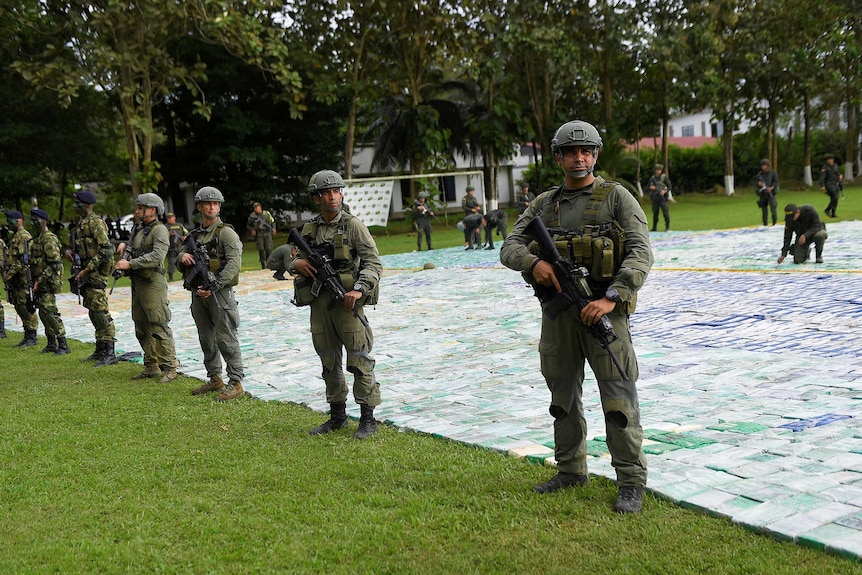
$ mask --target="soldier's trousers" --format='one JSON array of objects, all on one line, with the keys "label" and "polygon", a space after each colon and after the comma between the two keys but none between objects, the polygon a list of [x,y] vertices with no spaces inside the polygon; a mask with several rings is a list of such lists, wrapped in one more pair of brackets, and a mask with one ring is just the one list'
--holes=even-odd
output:
[{"label": "soldier's trousers", "polygon": [[156,273],[151,281],[132,277],[132,316],[135,326],[135,335],[140,344],[144,354],[144,365],[151,368],[159,367],[163,369],[177,367],[174,341],[170,325],[171,313],[167,296],[167,286],[164,276]]},{"label": "soldier's trousers", "polygon": [[204,358],[204,364],[209,378],[222,373],[222,356],[226,365],[227,377],[232,381],[242,381],[244,373],[240,347],[237,336],[237,330],[240,322],[237,304],[232,288],[222,288],[207,298],[202,298],[193,293],[190,309],[197,328],[201,348]]},{"label": "soldier's trousers", "polygon": [[630,334],[627,316],[614,312],[609,316],[618,338],[610,346],[626,371],[627,380],[618,372],[608,353],[576,318],[576,305],[552,320],[543,314],[539,348],[542,372],[551,393],[550,412],[554,419],[555,455],[559,471],[587,475],[587,430],[582,400],[585,360],[589,362],[597,380],[606,427],[606,440],[619,485],[646,485],[647,475],[646,457],[642,449],[643,438],[636,385],[638,369]]},{"label": "soldier's trousers", "polygon": [[21,319],[23,328],[26,330],[38,331],[38,317],[36,313],[31,313],[27,310],[26,303],[28,295],[28,289],[13,289],[10,294],[14,308]]},{"label": "soldier's trousers", "polygon": [[112,317],[109,311],[107,295],[104,288],[98,288],[84,285],[81,290],[83,301],[83,305],[88,311],[90,320],[95,329],[95,340],[115,342],[115,329]]},{"label": "soldier's trousers", "polygon": [[821,230],[814,233],[812,237],[806,239],[806,243],[802,245],[795,243],[792,247],[793,260],[794,264],[801,264],[806,262],[810,257],[810,249],[813,244],[815,247],[815,254],[817,259],[822,258],[823,247],[828,236],[827,230]]},{"label": "soldier's trousers", "polygon": [[432,230],[430,222],[426,218],[425,221],[416,223],[417,235],[417,251],[421,251],[422,241],[423,234],[424,234],[427,247],[430,251],[432,248],[431,236]]},{"label": "soldier's trousers", "polygon": [[374,374],[375,361],[370,354],[373,347],[373,334],[371,328],[363,324],[359,317],[365,317],[362,307],[357,304],[357,318],[352,310],[345,310],[339,301],[329,307],[330,298],[328,293],[323,293],[311,303],[310,321],[313,344],[322,364],[322,376],[326,385],[326,398],[328,403],[338,403],[345,402],[348,395],[348,388],[342,368],[343,350],[347,352],[347,369],[354,377],[353,393],[356,403],[373,408],[381,403],[380,389]]},{"label": "soldier's trousers", "polygon": [[272,232],[257,232],[256,237],[256,242],[259,255],[260,264],[262,269],[266,267],[266,263],[272,252]]},{"label": "soldier's trousers", "polygon": [[57,307],[55,294],[41,291],[36,294],[36,303],[38,307],[38,313],[44,327],[46,336],[65,337],[66,334],[64,325],[59,311]]}]

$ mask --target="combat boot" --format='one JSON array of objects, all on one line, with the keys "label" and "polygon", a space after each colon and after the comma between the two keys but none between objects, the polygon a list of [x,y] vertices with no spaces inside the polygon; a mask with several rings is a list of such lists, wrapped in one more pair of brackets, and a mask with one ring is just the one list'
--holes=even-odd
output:
[{"label": "combat boot", "polygon": [[24,334],[24,339],[20,342],[15,347],[25,348],[34,346],[38,344],[38,342],[35,330],[25,329]]},{"label": "combat boot", "polygon": [[244,390],[240,381],[235,381],[231,380],[227,387],[221,394],[216,397],[216,400],[221,402],[228,401],[238,398],[244,394]]},{"label": "combat boot", "polygon": [[221,392],[225,390],[226,386],[220,375],[213,375],[208,382],[190,391],[192,395],[199,395],[211,392]]},{"label": "combat boot", "polygon": [[559,472],[554,477],[543,483],[534,486],[533,490],[538,493],[542,494],[555,492],[561,489],[577,486],[582,486],[587,484],[589,480],[589,476],[563,472]]},{"label": "combat boot", "polygon": [[58,350],[56,337],[53,335],[46,335],[47,345],[42,349],[40,353],[54,353]]},{"label": "combat boot", "polygon": [[361,412],[358,429],[354,434],[354,439],[362,440],[367,438],[374,434],[377,430],[377,422],[375,419],[373,414],[374,408],[364,405],[360,405]]},{"label": "combat boot", "polygon": [[348,418],[346,412],[346,402],[330,403],[330,418],[321,425],[309,431],[309,435],[318,435],[332,432],[347,426],[348,424]]},{"label": "combat boot", "polygon": [[67,341],[65,336],[57,336],[57,348],[54,354],[57,355],[66,355],[72,352],[68,346]]},{"label": "combat boot", "polygon": [[162,376],[159,380],[159,383],[168,383],[175,380],[177,377],[177,371],[173,364],[168,366],[163,366],[162,371]]},{"label": "combat boot", "polygon": [[162,373],[161,369],[157,366],[145,366],[142,372],[138,374],[131,377],[130,380],[133,381],[155,378],[160,377]]},{"label": "combat boot", "polygon": [[614,506],[614,511],[623,514],[640,512],[642,508],[644,487],[636,485],[628,485],[619,487],[619,493]]},{"label": "combat boot", "polygon": [[101,367],[116,364],[119,360],[115,353],[115,343],[112,341],[103,341],[103,353],[95,365],[97,367]]},{"label": "combat boot", "polygon": [[91,355],[86,358],[82,360],[82,362],[91,361],[99,361],[103,354],[104,346],[104,342],[100,341],[96,341],[95,349]]}]

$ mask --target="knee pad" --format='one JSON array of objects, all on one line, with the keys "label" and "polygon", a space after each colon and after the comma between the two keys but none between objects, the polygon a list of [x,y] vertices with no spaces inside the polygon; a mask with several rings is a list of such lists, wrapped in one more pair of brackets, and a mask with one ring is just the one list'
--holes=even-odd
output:
[{"label": "knee pad", "polygon": [[618,428],[623,429],[627,427],[629,419],[623,412],[619,411],[613,411],[605,414],[606,421],[611,424]]}]

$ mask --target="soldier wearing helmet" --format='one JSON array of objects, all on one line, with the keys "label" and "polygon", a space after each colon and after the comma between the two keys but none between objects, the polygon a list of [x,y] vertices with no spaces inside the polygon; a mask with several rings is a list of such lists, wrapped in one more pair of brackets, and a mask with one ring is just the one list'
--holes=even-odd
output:
[{"label": "soldier wearing helmet", "polygon": [[835,162],[836,159],[834,154],[827,154],[824,159],[825,163],[820,170],[819,181],[820,190],[829,196],[830,200],[825,210],[825,214],[830,217],[836,217],[836,211],[838,203],[843,187],[843,176]]},{"label": "soldier wearing helmet", "polygon": [[97,367],[116,364],[118,360],[115,353],[115,327],[109,310],[106,289],[108,280],[113,268],[114,247],[109,238],[107,226],[102,218],[94,213],[95,195],[87,190],[74,193],[74,211],[80,219],[75,227],[71,229],[70,239],[71,249],[66,251],[66,256],[74,263],[80,259],[80,269],[71,280],[74,289],[78,290],[83,300],[83,305],[89,312],[89,317],[95,328],[96,349],[86,360],[95,361]]},{"label": "soldier wearing helmet", "polygon": [[[557,475],[533,489],[542,494],[588,483],[587,436],[582,397],[585,364],[588,360],[597,380],[606,424],[607,443],[620,491],[613,509],[621,514],[641,511],[648,466],[642,447],[643,438],[636,385],[638,368],[629,330],[629,314],[634,310],[637,290],[642,286],[653,262],[646,217],[637,200],[619,183],[607,181],[593,173],[603,142],[597,130],[587,122],[576,120],[561,125],[551,142],[554,157],[564,174],[564,183],[539,195],[524,212],[502,245],[500,259],[505,266],[521,272],[536,290],[544,309],[561,288],[550,252],[539,245],[533,220],[539,217],[547,227],[560,254],[576,266],[588,269],[588,290],[578,289],[589,301],[580,311],[575,304],[561,311],[553,320],[543,313],[539,351],[542,372],[551,393],[550,412],[553,418]],[[588,329],[607,315],[617,336],[610,347],[624,368],[625,378],[615,367],[606,350]]]},{"label": "soldier wearing helmet", "polygon": [[6,221],[6,228],[11,235],[9,241],[6,256],[6,265],[4,278],[7,288],[9,299],[21,320],[24,331],[24,337],[15,347],[25,348],[37,345],[38,317],[33,306],[33,301],[29,298],[30,288],[26,274],[26,265],[25,260],[29,261],[32,242],[32,236],[24,225],[23,214],[17,210],[5,211]]},{"label": "soldier wearing helmet", "polygon": [[44,326],[47,344],[40,352],[45,353],[53,353],[57,355],[65,355],[70,353],[66,338],[66,331],[59,311],[57,307],[55,294],[62,290],[64,268],[62,260],[60,239],[49,229],[49,214],[42,209],[34,208],[31,211],[31,225],[35,233],[30,248],[30,263],[34,297],[40,320]]},{"label": "soldier wearing helmet", "polygon": [[316,296],[313,287],[318,270],[309,262],[308,254],[301,250],[287,270],[296,275],[294,304],[311,306],[310,320],[313,344],[321,360],[327,401],[330,405],[330,418],[309,432],[313,435],[331,433],[348,425],[346,406],[348,388],[342,368],[343,352],[347,353],[347,369],[354,377],[353,394],[362,414],[354,438],[363,439],[371,436],[378,429],[373,410],[381,401],[379,385],[374,374],[375,361],[371,356],[373,335],[364,313],[364,306],[376,304],[382,266],[375,242],[367,228],[359,219],[343,210],[342,191],[345,184],[340,175],[330,169],[314,173],[309,182],[308,189],[321,213],[305,224],[300,233],[310,249],[323,251],[332,261],[332,265],[338,272],[345,293],[343,301],[339,301],[329,290],[321,289]]},{"label": "soldier wearing helmet", "polygon": [[164,263],[169,247],[169,232],[159,218],[164,215],[164,202],[156,193],[143,193],[136,198],[135,221],[128,243],[121,243],[116,250],[125,255],[116,261],[115,270],[128,274],[131,280],[132,316],[135,326],[135,334],[143,351],[144,365],[142,372],[132,377],[132,381],[159,377],[159,383],[169,383],[177,378],[177,363],[174,341],[170,325],[171,313],[168,300]]},{"label": "soldier wearing helmet", "polygon": [[254,202],[252,213],[249,215],[246,226],[251,235],[256,241],[261,269],[265,269],[267,261],[273,250],[272,243],[273,236],[276,232],[275,219],[268,210],[264,210],[260,202]]},{"label": "soldier wearing helmet", "polygon": [[760,171],[755,177],[757,184],[756,192],[758,197],[757,204],[762,209],[762,222],[764,226],[768,225],[768,210],[771,210],[772,225],[775,225],[777,221],[777,201],[775,196],[778,192],[778,186],[779,182],[777,173],[771,169],[771,163],[767,158],[760,161]]},{"label": "soldier wearing helmet", "polygon": [[[234,228],[220,219],[220,211],[225,197],[216,187],[206,186],[198,190],[195,196],[196,208],[202,215],[201,225],[189,232],[187,239],[177,258],[179,268],[185,278],[184,287],[192,292],[191,312],[197,328],[208,379],[204,384],[192,390],[193,396],[218,391],[217,401],[228,401],[242,396],[244,392],[242,385],[244,370],[237,332],[240,318],[233,286],[237,285],[241,268],[243,243]],[[199,274],[192,275],[196,262],[208,266],[214,277],[214,289],[206,289]],[[226,365],[227,385],[222,378],[223,359]],[[198,250],[192,250],[192,238]]]}]

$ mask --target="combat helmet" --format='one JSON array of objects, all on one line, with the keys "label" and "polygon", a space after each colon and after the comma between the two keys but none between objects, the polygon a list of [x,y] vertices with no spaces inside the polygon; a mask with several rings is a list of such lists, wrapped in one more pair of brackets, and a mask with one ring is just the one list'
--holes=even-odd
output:
[{"label": "combat helmet", "polygon": [[163,200],[156,194],[152,193],[144,193],[137,196],[135,201],[136,205],[156,208],[158,217],[160,218],[164,215],[165,209]]},{"label": "combat helmet", "polygon": [[319,195],[324,191],[329,189],[344,188],[346,185],[342,177],[335,171],[326,169],[316,172],[311,178],[308,185],[308,191],[314,195]]},{"label": "combat helmet", "polygon": [[222,203],[224,202],[224,196],[217,188],[210,186],[206,186],[200,189],[199,189],[195,196],[195,203],[212,201]]},{"label": "combat helmet", "polygon": [[564,124],[558,128],[551,142],[551,149],[553,153],[557,153],[560,148],[574,146],[593,146],[601,150],[603,145],[603,141],[596,128],[587,122],[579,120],[574,120]]}]

